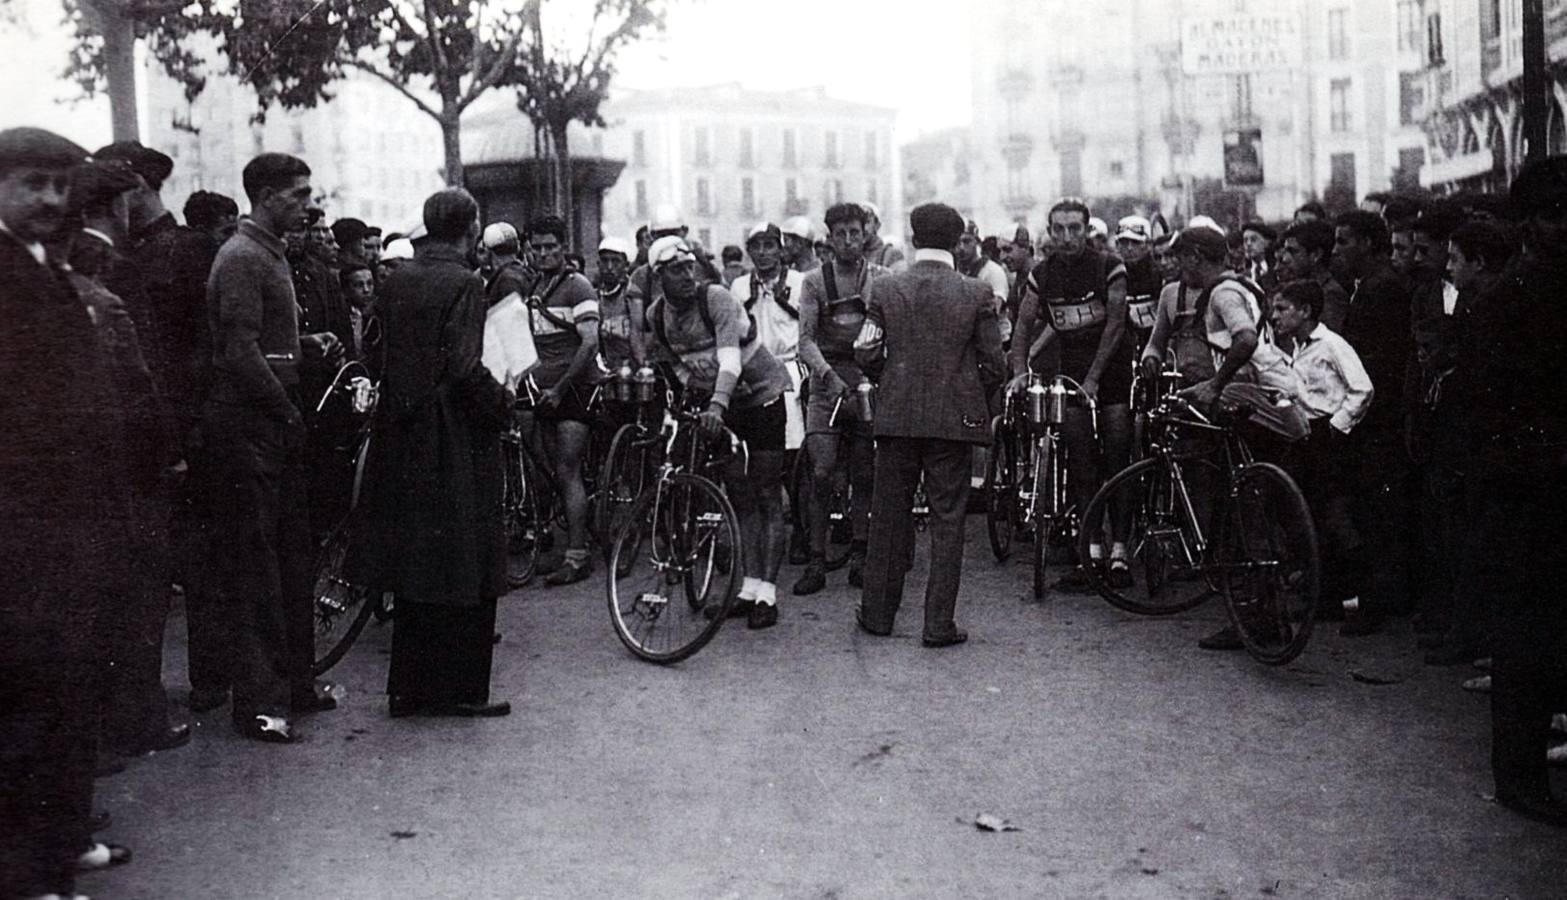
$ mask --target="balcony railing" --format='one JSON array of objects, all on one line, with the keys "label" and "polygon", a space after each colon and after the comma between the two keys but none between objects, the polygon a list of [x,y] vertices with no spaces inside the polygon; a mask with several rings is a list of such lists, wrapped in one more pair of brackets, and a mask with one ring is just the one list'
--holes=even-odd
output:
[{"label": "balcony railing", "polygon": [[1026,166],[1032,154],[1034,147],[1034,138],[1026,133],[1018,133],[1014,132],[1007,135],[1002,142],[1001,153],[1010,168],[1021,168]]}]

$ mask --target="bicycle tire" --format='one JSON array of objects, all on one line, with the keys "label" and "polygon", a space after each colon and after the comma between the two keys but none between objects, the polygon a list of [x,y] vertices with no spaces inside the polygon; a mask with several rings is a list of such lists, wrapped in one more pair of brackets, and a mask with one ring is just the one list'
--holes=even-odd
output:
[{"label": "bicycle tire", "polygon": [[550,525],[544,518],[535,484],[529,477],[531,467],[526,457],[526,452],[519,444],[509,443],[504,445],[504,480],[503,499],[506,546],[506,577],[508,586],[513,589],[525,586],[536,573],[541,549],[542,536],[548,533]]},{"label": "bicycle tire", "polygon": [[[1036,539],[1032,558],[1033,568],[1033,594],[1036,600],[1042,600],[1048,590],[1047,578],[1052,547],[1062,544],[1071,546],[1073,534],[1072,512],[1067,506],[1068,501],[1064,487],[1059,480],[1064,473],[1064,464],[1056,463],[1055,454],[1060,451],[1046,437],[1035,440],[1036,447],[1032,454],[1034,521]],[[1087,559],[1086,551],[1078,558]]]},{"label": "bicycle tire", "polygon": [[[1133,584],[1118,589],[1108,583],[1108,571],[1094,565],[1084,569],[1091,586],[1111,605],[1125,612],[1146,616],[1169,616],[1190,610],[1209,600],[1217,590],[1207,574],[1189,523],[1175,505],[1179,497],[1170,480],[1165,464],[1157,458],[1147,458],[1132,464],[1109,479],[1093,496],[1083,514],[1077,545],[1078,557],[1087,559],[1092,535],[1104,535],[1112,503],[1129,505],[1131,511],[1127,547]],[[1182,460],[1182,466],[1200,466],[1217,471],[1217,466],[1198,460]]]},{"label": "bicycle tire", "polygon": [[988,536],[993,554],[998,562],[1005,562],[1011,555],[1015,533],[1017,498],[1018,491],[1016,481],[1017,467],[1010,434],[998,419],[994,426],[994,434],[982,489],[985,500]]},{"label": "bicycle tire", "polygon": [[[607,598],[615,634],[630,652],[644,661],[667,665],[689,658],[709,642],[722,625],[734,603],[743,566],[738,518],[719,486],[705,478],[684,472],[663,477],[639,496],[615,540],[608,567]],[[719,549],[726,547],[732,563],[725,572],[719,562]],[[634,557],[632,565],[621,575],[621,557],[629,553]],[[686,602],[676,602],[670,589],[679,584]]]},{"label": "bicycle tire", "polygon": [[626,423],[616,430],[602,465],[594,506],[595,531],[607,560],[626,514],[652,476],[647,453],[657,438],[648,436],[636,423]]},{"label": "bicycle tire", "polygon": [[339,662],[355,642],[378,603],[370,602],[370,589],[353,583],[345,575],[344,568],[353,524],[357,523],[357,517],[351,512],[327,536],[317,554],[312,593],[312,624],[315,645],[312,668],[314,675],[320,675],[328,671]]},{"label": "bicycle tire", "polygon": [[1228,614],[1250,656],[1259,663],[1276,666],[1292,662],[1304,649],[1312,632],[1320,585],[1320,562],[1314,523],[1307,503],[1292,477],[1271,463],[1256,463],[1245,466],[1237,476],[1222,547],[1222,583]]},{"label": "bicycle tire", "polygon": [[[828,531],[823,558],[824,570],[830,572],[837,571],[847,564],[852,552],[852,528],[848,520],[852,507],[852,479],[847,479],[843,490],[835,490],[827,512]],[[814,470],[807,450],[803,446],[796,456],[792,477],[796,495],[802,498],[803,525],[809,542],[811,530],[811,518],[817,503]],[[850,536],[850,544],[834,539]]]}]

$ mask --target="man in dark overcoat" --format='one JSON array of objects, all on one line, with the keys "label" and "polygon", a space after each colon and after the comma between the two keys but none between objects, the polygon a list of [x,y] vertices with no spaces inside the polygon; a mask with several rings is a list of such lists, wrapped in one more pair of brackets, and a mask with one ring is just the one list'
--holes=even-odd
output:
[{"label": "man in dark overcoat", "polygon": [[477,202],[465,191],[451,188],[432,195],[423,206],[428,235],[410,262],[391,275],[380,288],[378,309],[384,331],[381,394],[366,473],[366,531],[354,554],[355,578],[396,595],[396,611],[388,687],[391,715],[507,715],[509,705],[488,699],[496,598],[506,590],[502,501],[503,487],[499,435],[508,422],[514,396],[481,362],[485,321],[485,285],[465,257],[478,238]]}]

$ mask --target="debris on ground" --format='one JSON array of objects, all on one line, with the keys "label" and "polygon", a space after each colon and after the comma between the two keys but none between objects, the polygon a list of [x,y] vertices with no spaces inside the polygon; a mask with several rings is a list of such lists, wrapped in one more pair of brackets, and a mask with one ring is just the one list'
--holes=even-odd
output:
[{"label": "debris on ground", "polygon": [[405,831],[400,830],[390,832],[390,836],[397,839],[408,839],[416,837],[417,832],[413,831]]},{"label": "debris on ground", "polygon": [[990,813],[981,813],[974,819],[974,824],[979,830],[991,832],[1008,832],[1021,830],[1017,826],[1002,818]]},{"label": "debris on ground", "polygon": [[1403,679],[1383,675],[1369,674],[1356,670],[1350,670],[1349,675],[1355,681],[1365,684],[1379,686],[1392,685],[1401,683]]}]

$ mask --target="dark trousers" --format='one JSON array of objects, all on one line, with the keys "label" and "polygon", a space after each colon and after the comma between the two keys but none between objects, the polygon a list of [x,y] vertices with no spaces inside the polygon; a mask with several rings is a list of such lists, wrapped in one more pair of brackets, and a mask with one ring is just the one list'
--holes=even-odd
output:
[{"label": "dark trousers", "polygon": [[1287,455],[1289,472],[1296,480],[1310,508],[1318,537],[1324,583],[1322,593],[1322,604],[1336,606],[1346,599],[1360,596],[1369,586],[1369,563],[1360,531],[1351,513],[1358,482],[1353,438],[1334,429],[1326,417],[1312,421],[1308,436],[1297,442]]},{"label": "dark trousers", "polygon": [[915,490],[923,473],[930,510],[931,558],[925,601],[924,635],[928,637],[943,637],[953,632],[955,607],[961,578],[966,510],[974,445],[966,442],[923,438],[881,437],[876,442],[874,485],[870,516],[871,522],[860,614],[869,628],[890,631],[901,601],[914,536],[911,512]]},{"label": "dark trousers", "polygon": [[107,594],[105,604],[97,619],[99,658],[104,666],[102,685],[102,736],[109,749],[135,752],[141,743],[168,729],[167,700],[162,681],[163,640],[169,605],[169,496],[157,485],[148,485],[135,499],[133,506],[134,521],[131,529],[124,587]]},{"label": "dark trousers", "polygon": [[413,706],[488,702],[496,609],[496,601],[492,598],[470,607],[448,606],[411,601],[399,596],[397,601],[387,693]]},{"label": "dark trousers", "polygon": [[312,694],[313,632],[312,609],[312,548],[305,494],[307,481],[300,438],[279,422],[251,409],[213,404],[204,423],[213,470],[212,496],[213,512],[212,567],[218,581],[206,612],[214,615],[203,624],[209,639],[214,631],[228,630],[226,657],[233,690],[233,716],[238,723],[260,714],[286,716],[292,699]]}]

